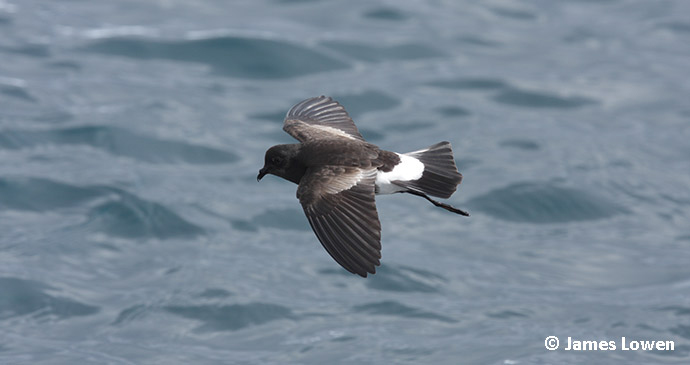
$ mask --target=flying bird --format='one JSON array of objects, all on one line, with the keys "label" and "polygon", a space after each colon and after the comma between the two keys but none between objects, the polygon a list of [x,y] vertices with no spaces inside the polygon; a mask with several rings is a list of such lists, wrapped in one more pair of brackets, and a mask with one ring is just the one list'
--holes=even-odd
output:
[{"label": "flying bird", "polygon": [[349,272],[365,277],[369,273],[374,274],[381,257],[381,228],[375,203],[375,194],[409,193],[424,198],[436,206],[464,216],[470,215],[466,212],[428,197],[450,198],[463,178],[457,169],[450,143],[445,141],[417,151],[402,154],[384,150],[364,139],[343,106],[329,97],[321,96],[308,99],[298,103],[289,110],[284,121],[283,130],[302,143],[277,145],[268,149],[265,155],[265,163],[257,177],[258,182],[268,173],[298,184],[297,197],[312,228],[320,242],[333,259]]}]

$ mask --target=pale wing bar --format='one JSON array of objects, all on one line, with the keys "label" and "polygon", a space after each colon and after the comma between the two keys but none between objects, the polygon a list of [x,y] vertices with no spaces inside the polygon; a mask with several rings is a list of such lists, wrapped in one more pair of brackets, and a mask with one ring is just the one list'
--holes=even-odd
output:
[{"label": "pale wing bar", "polygon": [[288,112],[286,116],[283,129],[289,134],[298,140],[302,142],[314,139],[349,138],[356,140],[365,141],[343,106],[329,97],[321,96],[305,100],[293,106]]}]

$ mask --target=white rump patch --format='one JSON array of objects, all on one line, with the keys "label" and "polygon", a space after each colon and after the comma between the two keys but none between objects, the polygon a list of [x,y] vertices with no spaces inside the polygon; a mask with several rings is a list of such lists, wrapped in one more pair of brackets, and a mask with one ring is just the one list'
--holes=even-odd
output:
[{"label": "white rump patch", "polygon": [[390,194],[405,190],[405,188],[392,184],[392,181],[406,181],[417,180],[422,177],[424,170],[424,164],[416,158],[403,154],[398,154],[401,160],[399,164],[394,167],[392,171],[388,172],[379,171],[376,178],[376,185],[378,188],[378,194]]}]

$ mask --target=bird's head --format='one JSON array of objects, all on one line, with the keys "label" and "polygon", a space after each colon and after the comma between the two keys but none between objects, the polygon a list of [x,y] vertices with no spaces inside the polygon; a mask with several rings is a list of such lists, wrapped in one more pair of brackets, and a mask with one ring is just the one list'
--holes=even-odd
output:
[{"label": "bird's head", "polygon": [[296,159],[297,154],[299,151],[299,144],[286,144],[284,145],[277,145],[268,149],[265,155],[265,162],[257,177],[257,181],[260,181],[266,174],[272,174],[283,178],[293,182],[298,183],[304,173],[305,169]]}]

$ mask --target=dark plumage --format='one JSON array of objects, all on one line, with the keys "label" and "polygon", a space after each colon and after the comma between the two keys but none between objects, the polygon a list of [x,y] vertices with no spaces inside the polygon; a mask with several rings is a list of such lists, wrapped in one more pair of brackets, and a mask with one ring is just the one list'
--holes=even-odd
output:
[{"label": "dark plumage", "polygon": [[468,216],[468,213],[432,199],[428,195],[446,198],[451,196],[463,177],[457,170],[449,142],[442,142],[423,150],[403,154],[382,150],[375,145],[366,142],[343,107],[329,97],[322,96],[305,100],[292,107],[286,116],[283,129],[302,143],[272,146],[266,153],[264,167],[260,170],[257,181],[269,173],[298,184],[297,195],[311,226],[319,240],[330,255],[346,270],[364,277],[369,273],[375,273],[375,266],[379,266],[381,255],[380,233],[381,229],[375,203],[375,195],[405,192],[423,197],[435,205],[455,213]]}]

